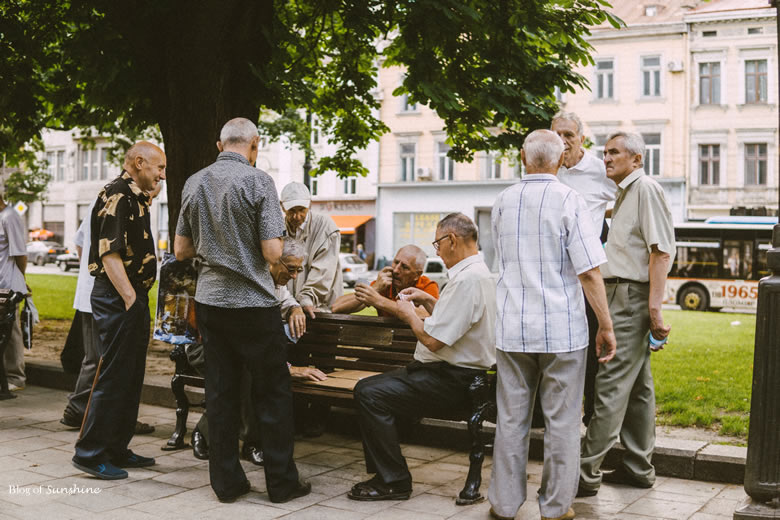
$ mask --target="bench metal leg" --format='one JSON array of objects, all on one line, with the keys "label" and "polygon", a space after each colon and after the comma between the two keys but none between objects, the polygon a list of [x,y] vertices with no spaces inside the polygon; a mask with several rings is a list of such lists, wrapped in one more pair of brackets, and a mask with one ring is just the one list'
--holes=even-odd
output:
[{"label": "bench metal leg", "polygon": [[468,421],[468,429],[471,439],[471,449],[469,457],[470,465],[465,485],[456,500],[456,505],[469,505],[483,501],[485,497],[480,492],[482,467],[484,460],[484,444],[482,438],[482,432],[483,422],[488,412],[495,406],[491,396],[491,388],[487,376],[477,376],[469,387],[469,394],[473,412]]},{"label": "bench metal leg", "polygon": [[187,431],[186,427],[190,404],[184,389],[184,380],[178,375],[173,375],[171,382],[171,387],[177,403],[177,408],[176,412],[177,420],[175,429],[167,443],[162,449],[168,451],[183,449],[190,446],[184,442],[184,437]]}]

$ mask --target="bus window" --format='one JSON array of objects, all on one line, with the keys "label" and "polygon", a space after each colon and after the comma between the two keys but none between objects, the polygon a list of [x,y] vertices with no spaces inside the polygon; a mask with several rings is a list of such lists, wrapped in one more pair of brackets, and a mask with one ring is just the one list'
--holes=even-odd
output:
[{"label": "bus window", "polygon": [[753,258],[752,249],[753,245],[752,241],[742,241],[731,240],[724,241],[723,256],[723,271],[726,278],[748,279],[752,278],[753,268]]},{"label": "bus window", "polygon": [[672,270],[669,275],[673,277],[690,278],[715,278],[718,274],[718,262],[717,255],[719,246],[719,242],[677,241],[677,252]]},{"label": "bus window", "polygon": [[771,274],[767,262],[767,251],[772,248],[771,241],[761,239],[756,241],[756,260],[757,274],[754,279],[760,279]]}]

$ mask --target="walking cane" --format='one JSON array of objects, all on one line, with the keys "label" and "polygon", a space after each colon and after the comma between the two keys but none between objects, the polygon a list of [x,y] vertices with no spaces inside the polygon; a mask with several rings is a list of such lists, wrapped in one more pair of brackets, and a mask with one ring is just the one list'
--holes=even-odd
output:
[{"label": "walking cane", "polygon": [[98,364],[96,372],[90,392],[90,393],[83,417],[78,439],[80,440],[82,438],[84,427],[89,411],[91,403],[94,390],[98,380],[100,374],[103,361],[103,356],[101,356]]}]

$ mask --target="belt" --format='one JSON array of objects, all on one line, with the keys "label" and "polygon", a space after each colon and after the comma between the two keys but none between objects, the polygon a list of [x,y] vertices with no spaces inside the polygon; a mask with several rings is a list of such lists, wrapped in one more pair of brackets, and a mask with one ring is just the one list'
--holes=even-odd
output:
[{"label": "belt", "polygon": [[613,284],[630,283],[646,285],[650,282],[642,282],[623,278],[617,277],[612,277],[608,278],[604,278],[604,284]]}]

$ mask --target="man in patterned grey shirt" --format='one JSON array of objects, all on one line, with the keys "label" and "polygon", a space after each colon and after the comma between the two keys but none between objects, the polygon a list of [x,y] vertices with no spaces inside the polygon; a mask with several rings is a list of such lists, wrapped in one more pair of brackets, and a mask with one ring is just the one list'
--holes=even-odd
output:
[{"label": "man in patterned grey shirt", "polygon": [[209,468],[211,484],[220,501],[231,502],[250,491],[250,484],[239,462],[238,443],[241,369],[246,366],[252,378],[252,399],[259,424],[262,448],[264,452],[266,484],[270,500],[278,504],[308,494],[312,485],[300,480],[293,456],[292,396],[285,354],[285,337],[279,304],[269,266],[280,262],[284,224],[273,180],[265,173],[252,166],[257,157],[259,137],[255,125],[246,118],[234,118],[224,125],[217,146],[220,153],[215,163],[192,175],[185,184],[174,246],[177,259],[182,260],[196,256],[201,260],[196,291],[196,313],[205,353],[205,384],[210,440]]}]

